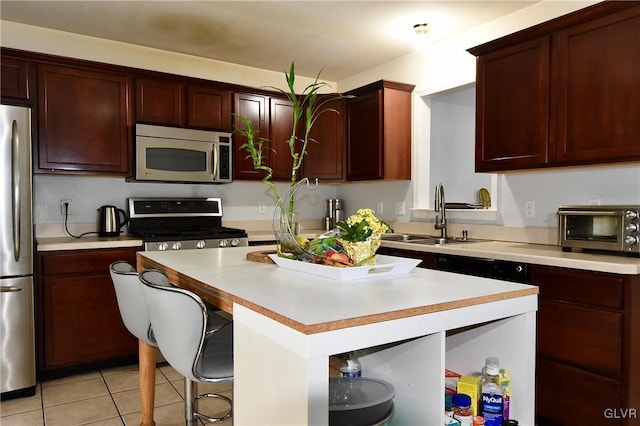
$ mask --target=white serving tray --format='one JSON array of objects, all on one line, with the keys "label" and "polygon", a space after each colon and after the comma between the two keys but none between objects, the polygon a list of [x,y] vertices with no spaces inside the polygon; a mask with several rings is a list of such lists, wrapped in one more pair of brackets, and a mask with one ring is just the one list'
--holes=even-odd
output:
[{"label": "white serving tray", "polygon": [[320,276],[329,279],[345,281],[352,280],[366,279],[407,274],[417,266],[422,261],[419,259],[405,258],[401,257],[382,255],[376,255],[376,265],[370,265],[354,267],[348,267],[342,268],[299,261],[280,257],[276,254],[269,254],[269,256],[279,267]]}]

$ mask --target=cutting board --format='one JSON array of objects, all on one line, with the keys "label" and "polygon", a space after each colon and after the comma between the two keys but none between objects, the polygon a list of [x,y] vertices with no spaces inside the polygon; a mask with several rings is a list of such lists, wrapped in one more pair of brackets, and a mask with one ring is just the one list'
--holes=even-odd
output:
[{"label": "cutting board", "polygon": [[256,251],[247,253],[246,256],[247,260],[261,263],[274,264],[271,258],[268,257],[269,254],[276,254],[276,250],[264,250],[260,251]]}]

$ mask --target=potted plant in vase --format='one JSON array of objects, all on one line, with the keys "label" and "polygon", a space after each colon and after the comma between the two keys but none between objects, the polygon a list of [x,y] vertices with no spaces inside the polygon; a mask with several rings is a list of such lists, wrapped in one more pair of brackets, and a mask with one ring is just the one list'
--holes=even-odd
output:
[{"label": "potted plant in vase", "polygon": [[[271,180],[273,173],[272,167],[264,163],[265,158],[264,154],[268,144],[268,139],[260,136],[259,131],[252,120],[238,114],[233,114],[240,120],[240,125],[235,126],[235,131],[246,138],[246,142],[238,148],[247,152],[247,158],[251,159],[254,169],[264,171],[264,176],[262,180],[270,189],[276,201],[276,209],[280,209],[288,225],[292,223],[295,210],[295,187],[298,182],[298,174],[308,151],[307,147],[310,142],[317,142],[310,137],[310,133],[316,121],[321,114],[328,113],[340,113],[336,110],[325,106],[331,101],[353,97],[339,94],[335,94],[323,96],[318,92],[322,89],[329,86],[326,82],[319,81],[320,71],[314,81],[310,84],[299,94],[295,92],[295,63],[292,62],[288,73],[284,72],[287,85],[286,90],[271,86],[268,87],[285,95],[292,105],[293,115],[293,127],[292,134],[286,142],[292,161],[289,190],[283,200],[276,186]],[[295,247],[285,247],[291,249]]]}]

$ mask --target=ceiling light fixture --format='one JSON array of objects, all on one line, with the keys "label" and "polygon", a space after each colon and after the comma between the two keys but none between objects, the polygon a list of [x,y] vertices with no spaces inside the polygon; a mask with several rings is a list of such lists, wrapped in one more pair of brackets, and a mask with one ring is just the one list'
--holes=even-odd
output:
[{"label": "ceiling light fixture", "polygon": [[428,33],[428,24],[426,23],[421,23],[419,24],[415,24],[413,27],[415,34],[420,36],[425,35]]}]

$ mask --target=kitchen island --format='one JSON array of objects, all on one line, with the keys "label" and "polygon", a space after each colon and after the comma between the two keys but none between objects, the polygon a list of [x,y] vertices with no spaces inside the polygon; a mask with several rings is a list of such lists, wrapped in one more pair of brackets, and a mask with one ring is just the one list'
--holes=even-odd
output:
[{"label": "kitchen island", "polygon": [[[444,368],[463,373],[480,370],[487,356],[499,356],[501,365],[510,371],[512,380],[511,413],[522,424],[534,424],[535,337],[538,288],[532,286],[416,268],[407,275],[369,278],[355,281],[336,281],[313,275],[246,260],[246,255],[256,247],[138,253],[138,269],[153,268],[163,270],[175,284],[197,292],[208,302],[234,315],[234,425],[277,425],[328,424],[329,356],[358,349],[364,375],[390,381],[396,388],[394,424],[440,425],[444,423]],[[153,351],[141,351],[141,373],[152,386],[153,374],[145,374],[150,363],[153,369]],[[149,404],[143,401],[143,422],[150,419]]]}]

